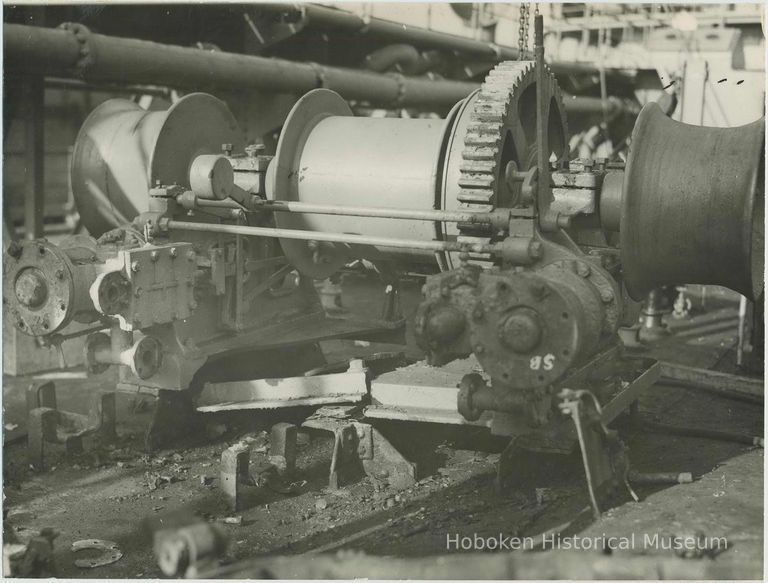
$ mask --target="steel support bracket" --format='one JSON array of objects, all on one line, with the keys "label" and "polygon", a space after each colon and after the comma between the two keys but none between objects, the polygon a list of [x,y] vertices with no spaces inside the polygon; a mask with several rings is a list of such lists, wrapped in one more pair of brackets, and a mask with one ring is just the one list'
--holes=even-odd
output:
[{"label": "steel support bracket", "polygon": [[417,478],[417,465],[408,460],[372,425],[355,420],[348,414],[339,415],[338,408],[324,407],[303,423],[303,427],[332,433],[334,437],[334,445],[329,473],[329,488],[336,489],[348,485],[364,474],[374,479],[385,480],[395,489],[403,489],[413,485]]},{"label": "steel support bracket", "polygon": [[59,410],[56,403],[55,385],[50,381],[41,385],[31,384],[27,390],[28,428],[28,460],[30,465],[39,472],[45,469],[44,456],[46,443],[54,443],[64,445],[67,454],[74,454],[82,452],[82,438],[89,435],[95,435],[103,442],[113,442],[116,438],[115,392],[99,393],[94,397],[89,415],[85,415]]}]

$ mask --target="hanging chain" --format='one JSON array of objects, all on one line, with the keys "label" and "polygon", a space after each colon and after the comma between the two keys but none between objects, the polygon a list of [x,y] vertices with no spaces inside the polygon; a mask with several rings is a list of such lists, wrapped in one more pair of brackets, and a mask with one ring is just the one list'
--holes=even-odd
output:
[{"label": "hanging chain", "polygon": [[528,44],[529,16],[529,3],[525,2],[521,2],[520,7],[519,29],[518,34],[518,60],[524,60],[527,58]]}]

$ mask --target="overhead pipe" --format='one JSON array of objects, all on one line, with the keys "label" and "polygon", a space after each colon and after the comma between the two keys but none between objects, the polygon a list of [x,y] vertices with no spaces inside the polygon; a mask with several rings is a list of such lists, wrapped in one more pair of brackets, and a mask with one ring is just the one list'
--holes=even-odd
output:
[{"label": "overhead pipe", "polygon": [[[450,107],[479,87],[476,83],[408,77],[397,74],[383,74],[308,63],[175,46],[140,40],[106,36],[89,32],[85,27],[78,25],[55,29],[13,24],[3,24],[3,36],[6,72],[14,69],[21,73],[42,73],[46,75],[82,79],[90,84],[113,83],[154,85],[193,90],[212,88],[225,90],[304,93],[319,87],[332,89],[348,100],[366,101],[374,105],[397,107],[417,106]],[[602,112],[602,101],[594,98],[569,96],[564,99],[567,111]]]},{"label": "overhead pipe", "polygon": [[[297,6],[309,27],[317,26],[323,28],[368,35],[399,42],[411,44],[423,48],[431,48],[460,53],[466,56],[501,61],[518,59],[519,53],[517,48],[458,36],[368,16],[361,16],[348,11],[312,4]],[[592,65],[581,63],[556,63],[550,63],[550,69],[555,73],[598,73],[599,69]],[[292,6],[279,3],[271,3],[257,6],[261,12],[284,13]]]},{"label": "overhead pipe", "polygon": [[180,88],[200,90],[208,87],[275,92],[307,92],[321,86],[338,92],[346,99],[367,101],[378,105],[401,106],[428,105],[450,107],[477,88],[474,83],[406,77],[401,75],[386,75],[308,63],[181,47],[140,40],[106,36],[89,32],[84,27],[76,25],[70,29],[54,29],[4,23],[3,29],[6,68],[17,67],[25,72],[36,71],[60,76],[66,73],[91,81],[110,81],[162,85]]},{"label": "overhead pipe", "polygon": [[[476,40],[377,18],[361,16],[347,11],[311,4],[305,4],[298,7],[307,25],[347,32],[365,34],[419,46],[463,53],[469,56],[492,58],[500,60],[518,59],[518,49]],[[259,5],[258,9],[264,13],[284,13],[293,6],[277,3]]]}]

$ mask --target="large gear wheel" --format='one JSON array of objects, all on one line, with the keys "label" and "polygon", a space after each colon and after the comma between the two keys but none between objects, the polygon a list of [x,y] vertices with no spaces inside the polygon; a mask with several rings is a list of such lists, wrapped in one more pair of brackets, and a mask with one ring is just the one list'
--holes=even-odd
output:
[{"label": "large gear wheel", "polygon": [[[498,208],[512,208],[524,205],[517,192],[508,187],[505,175],[507,164],[513,160],[519,170],[524,171],[535,165],[538,148],[536,133],[536,100],[537,82],[534,61],[507,61],[499,64],[490,71],[480,89],[465,99],[452,114],[457,117],[446,157],[445,178],[442,200],[443,208],[488,211]],[[562,159],[568,155],[568,136],[566,116],[560,89],[552,73],[547,69],[544,90],[548,103],[544,119],[551,158]],[[456,235],[460,241],[488,241],[494,233],[475,226],[458,225],[455,230],[447,229],[446,236]],[[456,262],[448,259],[449,266]]]},{"label": "large gear wheel", "polygon": [[[519,170],[526,170],[535,164],[538,145],[536,139],[536,84],[535,63],[531,61],[507,61],[499,64],[488,74],[480,89],[465,100],[456,123],[456,133],[448,161],[455,164],[461,147],[456,188],[453,193],[460,208],[487,210],[517,206],[520,202],[508,188],[504,175],[508,162],[515,161]],[[547,70],[545,92],[549,101],[545,120],[550,150],[558,160],[567,154],[568,139],[567,124],[561,93],[554,76]]]}]

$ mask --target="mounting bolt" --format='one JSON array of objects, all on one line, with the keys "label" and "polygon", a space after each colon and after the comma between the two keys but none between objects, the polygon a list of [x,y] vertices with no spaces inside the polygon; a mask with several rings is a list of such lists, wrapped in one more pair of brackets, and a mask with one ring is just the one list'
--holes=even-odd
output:
[{"label": "mounting bolt", "polygon": [[157,251],[153,251],[150,253],[150,257],[153,262],[156,262],[159,258],[159,252]]},{"label": "mounting bolt", "polygon": [[542,257],[543,251],[543,244],[539,241],[535,240],[530,243],[528,248],[529,256],[534,259],[538,259]]},{"label": "mounting bolt", "polygon": [[232,154],[233,146],[231,143],[223,143],[221,147],[222,151],[225,155],[229,156]]},{"label": "mounting bolt", "polygon": [[255,158],[265,150],[265,144],[252,144],[245,147],[245,153],[247,157],[251,158]]},{"label": "mounting bolt", "polygon": [[191,262],[194,261],[195,261],[196,257],[195,251],[191,250],[187,252],[187,260]]},{"label": "mounting bolt", "polygon": [[140,269],[140,265],[138,261],[133,261],[131,264],[131,270],[134,272],[138,272]]},{"label": "mounting bolt", "polygon": [[64,271],[61,269],[57,269],[55,273],[55,275],[56,279],[61,280],[65,279],[64,278]]},{"label": "mounting bolt", "polygon": [[15,241],[11,241],[7,249],[7,254],[13,258],[18,259],[22,252],[22,247],[19,243]]},{"label": "mounting bolt", "polygon": [[578,275],[584,278],[588,277],[590,275],[591,271],[590,267],[586,263],[580,262],[576,262],[576,271]]},{"label": "mounting bolt", "polygon": [[177,248],[173,247],[172,247],[169,252],[169,254],[171,258],[175,258],[178,256],[178,252]]},{"label": "mounting bolt", "polygon": [[601,298],[604,303],[608,303],[612,301],[614,298],[614,294],[612,290],[606,288],[601,291]]},{"label": "mounting bolt", "polygon": [[533,296],[540,300],[544,299],[548,294],[548,288],[545,284],[541,283],[536,283],[531,286],[531,292]]}]

